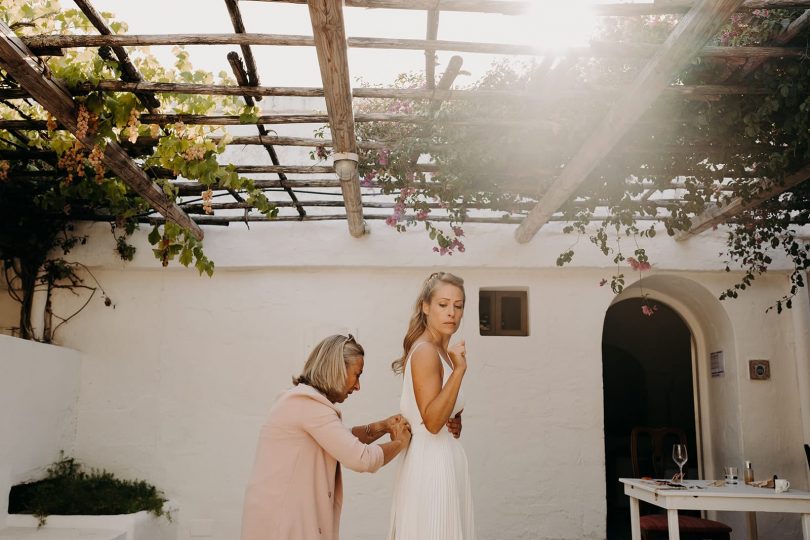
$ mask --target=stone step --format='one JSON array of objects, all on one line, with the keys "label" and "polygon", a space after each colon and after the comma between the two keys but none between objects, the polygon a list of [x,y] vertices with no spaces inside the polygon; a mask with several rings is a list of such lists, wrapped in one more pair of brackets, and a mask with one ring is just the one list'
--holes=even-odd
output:
[{"label": "stone step", "polygon": [[126,531],[102,529],[93,529],[50,527],[37,528],[27,527],[7,527],[0,530],[0,540],[126,540]]}]

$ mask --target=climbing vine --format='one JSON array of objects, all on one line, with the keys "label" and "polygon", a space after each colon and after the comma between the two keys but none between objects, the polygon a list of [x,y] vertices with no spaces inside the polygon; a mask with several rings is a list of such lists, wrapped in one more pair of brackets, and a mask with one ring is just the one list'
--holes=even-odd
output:
[{"label": "climbing vine", "polygon": [[[361,152],[360,172],[363,185],[395,196],[395,208],[386,222],[400,231],[422,223],[442,255],[464,250],[462,229],[471,208],[489,208],[508,218],[522,217],[543,195],[620,94],[644,67],[645,58],[610,57],[584,60],[568,59],[523,63],[498,63],[467,89],[502,92],[497,99],[453,100],[432,111],[428,99],[363,100],[362,111],[421,115],[432,119],[431,129],[399,122],[358,124],[359,141],[381,143]],[[616,264],[616,272],[601,281],[618,294],[625,286],[625,268],[642,273],[653,266],[644,241],[663,231],[670,235],[689,230],[695,217],[711,207],[721,208],[738,198],[747,203],[810,162],[810,60],[795,56],[768,60],[743,79],[725,62],[702,57],[678,75],[673,84],[697,85],[716,84],[718,79],[756,88],[756,92],[715,96],[701,100],[664,96],[558,211],[565,232],[586,240]],[[799,226],[808,222],[808,182],[737,215],[726,224],[727,248],[721,255],[728,271],[742,268],[742,279],[720,295],[721,299],[734,298],[765,272],[780,250],[792,265],[789,290],[772,306],[778,311],[790,306],[810,264],[810,245],[799,236]],[[715,46],[763,45],[785,30],[800,12],[788,10],[758,10],[734,15],[715,40]],[[676,16],[605,18],[599,40],[662,43],[677,23]],[[425,88],[422,77],[404,74],[394,84],[401,88]],[[560,267],[573,261],[578,240],[555,261]],[[450,219],[450,227],[445,230],[431,220],[437,213]],[[801,48],[808,45],[810,30],[795,38]],[[658,197],[645,196],[651,188],[657,190]],[[651,315],[655,308],[646,304],[645,314]]]},{"label": "climbing vine", "polygon": [[[77,236],[70,222],[83,219],[108,219],[115,242],[115,250],[123,260],[132,260],[138,248],[127,240],[153,212],[148,203],[105,167],[102,159],[106,145],[117,141],[153,177],[171,201],[183,202],[169,178],[181,177],[197,181],[208,188],[202,194],[204,212],[211,213],[213,187],[241,191],[249,203],[268,217],[277,214],[277,210],[251,180],[239,176],[232,165],[221,165],[218,160],[229,139],[224,131],[216,143],[209,138],[218,128],[200,126],[141,124],[139,118],[148,108],[132,93],[91,90],[74,97],[78,105],[78,138],[58,125],[55,119],[33,100],[2,100],[0,118],[11,120],[46,120],[48,130],[0,129],[0,152],[27,151],[27,159],[0,160],[0,253],[10,291],[21,290],[20,335],[31,339],[31,298],[36,288],[46,286],[49,295],[57,281],[97,290],[86,285],[81,268],[66,264],[62,257],[86,237]],[[83,13],[74,9],[63,10],[58,0],[7,0],[0,5],[0,19],[19,34],[93,33],[94,29]],[[118,79],[122,73],[118,60],[108,48],[94,48],[64,50],[63,55],[45,59],[49,75],[71,88],[90,87],[102,79]],[[148,238],[156,258],[166,267],[173,259],[211,276],[215,265],[205,254],[202,244],[190,232],[174,223],[154,224]],[[193,69],[185,49],[174,48],[175,66],[164,68],[146,47],[131,51],[131,62],[147,80],[209,84],[215,81],[210,73]],[[218,109],[226,114],[241,114],[249,123],[257,111],[240,105],[235,98],[198,95],[158,94],[162,107],[177,113],[206,114]],[[126,25],[105,12],[110,28],[117,33],[126,31]],[[0,70],[0,88],[17,89],[16,81]],[[89,148],[78,140],[88,135],[96,142]],[[219,74],[219,83],[233,83],[224,72]],[[47,271],[49,267],[61,269],[56,273]]]}]

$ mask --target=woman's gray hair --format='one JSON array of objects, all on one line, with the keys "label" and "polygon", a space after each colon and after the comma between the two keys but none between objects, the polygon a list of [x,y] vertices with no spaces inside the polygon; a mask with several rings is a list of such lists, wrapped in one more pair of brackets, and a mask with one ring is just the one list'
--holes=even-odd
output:
[{"label": "woman's gray hair", "polygon": [[294,385],[305,384],[311,386],[327,396],[331,396],[342,393],[345,389],[348,362],[355,357],[364,356],[364,349],[354,338],[351,334],[346,335],[331,335],[322,340],[311,352],[301,374],[292,380]]}]

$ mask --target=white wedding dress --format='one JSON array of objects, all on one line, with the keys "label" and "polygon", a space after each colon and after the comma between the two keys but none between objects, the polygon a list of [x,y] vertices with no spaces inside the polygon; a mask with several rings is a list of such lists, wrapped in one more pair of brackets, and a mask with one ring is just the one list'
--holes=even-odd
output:
[{"label": "white wedding dress", "polygon": [[[417,347],[422,346],[423,342],[412,347],[405,365],[400,405],[401,413],[411,425],[412,435],[409,447],[400,462],[394,489],[389,540],[475,540],[475,533],[467,458],[461,443],[444,428],[434,435],[427,430],[423,423],[415,398],[410,358]],[[460,389],[452,415],[456,414],[464,408],[463,393]],[[443,358],[443,386],[446,382],[453,368]]]}]

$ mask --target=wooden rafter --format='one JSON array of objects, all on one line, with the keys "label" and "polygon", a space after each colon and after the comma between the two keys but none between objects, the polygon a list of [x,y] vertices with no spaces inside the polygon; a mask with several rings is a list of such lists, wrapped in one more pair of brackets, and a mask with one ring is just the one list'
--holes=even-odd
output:
[{"label": "wooden rafter", "polygon": [[[450,11],[480,13],[493,13],[509,15],[522,15],[530,11],[533,2],[506,0],[346,0],[344,4],[348,7],[388,9],[425,10]],[[599,15],[616,16],[645,15],[676,13],[685,13],[695,4],[695,0],[668,0],[663,2],[659,0],[653,3],[608,3],[595,6],[595,10]],[[777,9],[810,7],[810,0],[745,0],[740,9]],[[271,3],[305,4],[307,0],[253,0]]]},{"label": "wooden rafter", "polygon": [[[780,46],[787,45],[810,25],[810,8],[791,23],[786,29],[772,39],[769,45]],[[768,59],[760,58],[749,58],[743,66],[731,76],[732,80],[740,81],[745,80],[748,76],[759,68]]]},{"label": "wooden rafter", "polygon": [[[315,46],[315,39],[310,35],[247,34],[171,34],[149,35],[41,35],[22,38],[32,50],[45,49],[49,50],[67,48],[113,46],[219,45]],[[349,37],[344,41],[352,48],[395,50],[427,50],[495,54],[545,56],[559,55],[561,50],[528,45],[437,40],[377,38],[366,37]],[[658,44],[593,42],[590,46],[569,47],[564,50],[565,55],[571,57],[630,57],[647,58],[658,54],[663,46]],[[769,58],[806,56],[807,51],[800,47],[732,47],[708,46],[695,53],[703,57],[726,58],[741,58],[760,57]]]},{"label": "wooden rafter", "polygon": [[515,239],[522,243],[528,242],[559,208],[568,200],[599,164],[613,149],[669,84],[677,72],[691,61],[736,9],[742,4],[742,0],[700,0],[679,22],[654,58],[649,61],[639,74],[628,92],[611,108],[580,149],[569,162],[541,200],[515,232]]},{"label": "wooden rafter", "polygon": [[[556,101],[578,97],[586,98],[596,91],[619,93],[623,91],[622,87],[586,86],[581,89],[568,88],[563,92],[543,93],[514,90],[495,90],[421,89],[386,87],[361,87],[352,89],[353,98],[427,99],[447,101],[456,100],[522,99],[531,101],[552,103]],[[316,87],[249,87],[226,85],[187,83],[145,82],[129,82],[113,80],[103,80],[96,83],[82,83],[70,89],[73,95],[82,95],[95,90],[126,92],[143,92],[212,95],[241,96],[267,96],[324,97],[324,89]],[[673,85],[663,90],[665,96],[683,99],[703,99],[709,96],[766,94],[770,91],[763,87],[744,84]],[[0,99],[17,99],[29,97],[23,88],[0,88]]]},{"label": "wooden rafter", "polygon": [[[70,95],[60,82],[49,77],[44,66],[6,24],[0,20],[0,65],[48,111],[75,135],[79,135],[77,121],[78,109]],[[110,141],[105,148],[103,163],[162,215],[181,226],[190,230],[197,239],[203,239],[203,233],[199,226],[190,219],[188,215],[164,194],[160,187],[150,180],[142,170],[115,141]],[[91,135],[86,135],[79,140],[89,148],[94,146],[95,138]]]},{"label": "wooden rafter", "polygon": [[[249,79],[241,59],[234,50],[227,55],[228,60],[238,84],[243,87],[249,86]],[[258,138],[266,150],[270,158],[273,165],[280,165],[280,161],[272,142],[266,142],[265,138],[270,134],[263,124],[257,124],[256,127],[259,134]],[[255,103],[253,96],[247,95],[243,95],[244,102],[249,107],[253,107]],[[293,202],[297,202],[297,197],[292,190],[287,189],[287,192]],[[299,205],[297,208],[300,216],[303,217],[307,214],[304,208]],[[279,178],[282,183],[287,180],[286,174],[280,173]],[[234,195],[235,199],[239,200],[239,196]]]},{"label": "wooden rafter", "polygon": [[[245,72],[247,77],[246,86],[259,86],[259,80],[258,73],[254,57],[250,45],[245,44],[240,46],[246,67]],[[234,30],[238,34],[242,34],[246,33],[244,24],[238,4],[238,0],[224,0],[229,13]],[[254,96],[257,100],[261,100],[261,96]]]},{"label": "wooden rafter", "polygon": [[810,179],[810,163],[803,167],[780,182],[768,181],[771,186],[763,190],[754,197],[748,200],[738,197],[724,205],[713,205],[709,207],[701,214],[692,219],[692,225],[688,231],[682,231],[675,235],[675,239],[679,241],[695,236],[717,225],[727,222],[742,212],[755,207],[770,199],[787,191]]},{"label": "wooden rafter", "polygon": [[343,0],[310,0],[308,4],[327,108],[330,129],[334,142],[335,154],[355,154],[354,174],[349,178],[342,178],[342,189],[349,229],[352,236],[361,237],[365,231],[356,156],[357,150],[348,59],[348,53],[343,16]]},{"label": "wooden rafter", "polygon": [[[426,86],[429,90],[435,88],[436,51],[432,49],[425,49],[425,64]],[[435,10],[430,10],[427,14],[427,22],[426,39],[429,41],[434,41],[438,39],[439,17],[439,11]]]},{"label": "wooden rafter", "polygon": [[[143,81],[142,77],[130,60],[127,51],[122,47],[116,46],[110,48],[117,58],[122,81],[133,83],[137,83]],[[75,3],[98,31],[103,35],[112,35],[112,31],[108,26],[102,15],[98,12],[88,0],[74,0]],[[160,107],[160,103],[153,94],[147,91],[136,92],[136,96],[147,109],[151,112],[157,112]],[[110,52],[105,53],[103,48],[98,52],[103,57]]]}]

